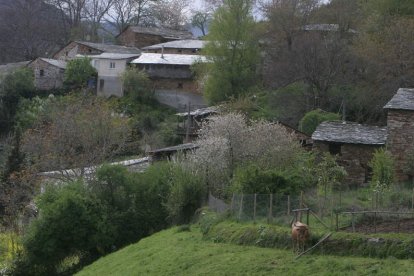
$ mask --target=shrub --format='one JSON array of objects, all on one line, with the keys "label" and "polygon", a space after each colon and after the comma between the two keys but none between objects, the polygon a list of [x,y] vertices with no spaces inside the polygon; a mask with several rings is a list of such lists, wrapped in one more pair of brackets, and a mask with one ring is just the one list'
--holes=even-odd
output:
[{"label": "shrub", "polygon": [[335,113],[326,112],[319,109],[316,109],[305,114],[303,118],[300,120],[300,124],[299,126],[300,130],[310,135],[314,132],[319,124],[325,121],[331,121],[338,120],[340,119],[340,115]]},{"label": "shrub", "polygon": [[151,83],[146,73],[143,71],[136,68],[130,67],[123,73],[121,77],[125,93],[127,97],[134,100],[143,102],[147,102],[153,100],[153,94],[151,90]]},{"label": "shrub", "polygon": [[165,205],[168,211],[170,219],[175,223],[181,224],[184,223],[189,223],[194,215],[195,211],[200,208],[206,196],[206,191],[205,187],[197,176],[194,175],[178,166],[172,166],[173,173],[172,175],[170,192],[167,198]]},{"label": "shrub", "polygon": [[65,72],[64,80],[64,84],[68,86],[73,89],[83,88],[87,86],[89,80],[97,75],[95,68],[91,64],[90,58],[81,58],[79,59],[70,60],[67,65]]},{"label": "shrub", "polygon": [[372,166],[373,174],[371,182],[371,186],[375,192],[382,193],[386,190],[390,188],[394,181],[394,161],[392,155],[385,149],[383,148],[375,151],[372,159],[369,165]]}]

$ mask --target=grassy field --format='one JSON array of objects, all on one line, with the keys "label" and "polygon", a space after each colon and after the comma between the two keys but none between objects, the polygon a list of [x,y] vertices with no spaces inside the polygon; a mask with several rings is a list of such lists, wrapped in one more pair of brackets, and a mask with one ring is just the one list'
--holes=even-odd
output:
[{"label": "grassy field", "polygon": [[413,260],[382,259],[347,257],[341,257],[314,255],[304,256],[296,261],[291,250],[281,250],[262,248],[251,246],[240,246],[228,244],[216,243],[204,240],[198,228],[193,227],[190,232],[179,232],[177,227],[157,233],[139,242],[100,259],[82,270],[78,275],[178,275],[319,275],[412,275],[414,264]]}]

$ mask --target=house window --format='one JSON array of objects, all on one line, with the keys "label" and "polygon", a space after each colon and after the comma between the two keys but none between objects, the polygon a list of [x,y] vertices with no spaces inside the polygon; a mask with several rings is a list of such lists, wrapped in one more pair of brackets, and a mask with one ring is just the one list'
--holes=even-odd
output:
[{"label": "house window", "polygon": [[335,155],[341,155],[341,148],[342,144],[334,143],[330,143],[329,146],[329,150],[330,154]]},{"label": "house window", "polygon": [[104,79],[100,79],[99,84],[99,91],[101,91],[102,93],[104,86],[104,82],[105,84]]},{"label": "house window", "polygon": [[115,62],[110,62],[110,64],[109,68],[111,69],[115,69]]},{"label": "house window", "polygon": [[40,77],[43,77],[44,75],[44,71],[42,68],[39,72]]},{"label": "house window", "polygon": [[178,83],[177,87],[178,89],[182,89],[183,87],[183,83]]},{"label": "house window", "polygon": [[178,53],[182,53],[182,49],[178,49],[177,51]]}]

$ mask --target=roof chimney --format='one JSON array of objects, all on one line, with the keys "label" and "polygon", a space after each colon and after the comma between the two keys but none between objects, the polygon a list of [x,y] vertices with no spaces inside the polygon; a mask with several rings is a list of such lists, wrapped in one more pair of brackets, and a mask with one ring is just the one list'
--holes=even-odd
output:
[{"label": "roof chimney", "polygon": [[162,46],[162,49],[161,58],[164,58],[164,46]]}]

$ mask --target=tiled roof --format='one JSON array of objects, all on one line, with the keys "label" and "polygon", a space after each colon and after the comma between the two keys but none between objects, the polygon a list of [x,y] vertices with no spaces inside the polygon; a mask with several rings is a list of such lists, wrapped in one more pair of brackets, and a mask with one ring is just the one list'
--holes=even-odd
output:
[{"label": "tiled roof", "polygon": [[312,139],[316,141],[321,141],[341,143],[355,144],[376,145],[385,145],[387,138],[387,128],[385,127],[371,126],[348,122],[333,121],[329,122],[324,122],[320,124],[312,135]]},{"label": "tiled roof", "polygon": [[129,47],[117,45],[106,44],[100,43],[96,43],[81,41],[76,41],[76,43],[80,44],[99,50],[103,52],[110,53],[129,54],[140,54],[141,52],[142,51],[135,47]]},{"label": "tiled roof", "polygon": [[191,40],[178,40],[149,46],[148,47],[144,47],[143,50],[161,49],[162,47],[166,48],[195,49],[201,49],[205,47],[206,41],[190,39]]},{"label": "tiled roof", "polygon": [[406,88],[400,88],[390,101],[383,107],[386,109],[394,109],[409,110],[413,110],[414,112],[414,89]]},{"label": "tiled roof", "polygon": [[191,65],[198,61],[203,61],[204,63],[207,59],[203,56],[192,55],[170,54],[148,53],[143,53],[140,57],[132,61],[131,63],[136,64],[158,64],[181,65]]}]

